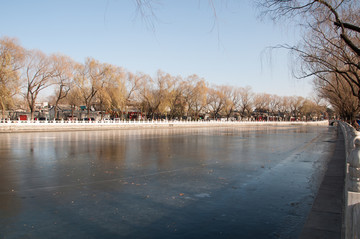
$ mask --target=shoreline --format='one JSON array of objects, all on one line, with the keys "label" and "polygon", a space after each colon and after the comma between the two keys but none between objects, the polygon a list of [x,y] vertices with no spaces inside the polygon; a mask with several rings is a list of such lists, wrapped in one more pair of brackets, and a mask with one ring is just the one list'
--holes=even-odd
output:
[{"label": "shoreline", "polygon": [[307,125],[311,126],[322,125],[322,126],[329,125],[328,121],[293,122],[289,121],[267,121],[263,122],[253,121],[236,121],[232,122],[206,121],[193,122],[191,121],[159,121],[145,122],[135,121],[114,123],[112,122],[51,122],[40,122],[18,122],[0,123],[0,133],[9,133],[32,132],[48,132],[71,131],[88,131],[111,130],[143,129],[170,128],[184,128],[217,127],[235,127],[258,126],[278,126]]}]

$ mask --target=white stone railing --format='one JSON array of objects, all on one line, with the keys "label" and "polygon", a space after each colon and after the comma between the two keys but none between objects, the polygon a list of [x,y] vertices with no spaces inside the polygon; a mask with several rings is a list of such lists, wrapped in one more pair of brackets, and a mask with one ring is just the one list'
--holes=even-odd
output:
[{"label": "white stone railing", "polygon": [[80,121],[48,120],[39,121],[37,120],[32,121],[6,120],[0,120],[0,131],[8,130],[25,129],[40,129],[53,128],[51,129],[60,128],[80,128],[78,129],[84,128],[89,129],[93,128],[96,129],[101,127],[106,128],[112,127],[117,128],[123,128],[127,127],[132,128],[137,126],[146,127],[155,127],[160,126],[177,127],[186,126],[193,127],[197,126],[202,127],[210,126],[245,125],[327,125],[329,121],[310,121],[306,122],[300,121],[223,121],[209,120],[211,121],[203,120],[198,121],[160,120],[134,120],[130,121],[126,120],[110,120],[90,121],[78,120]]},{"label": "white stone railing", "polygon": [[181,120],[76,120],[72,121],[64,120],[0,120],[0,125],[13,124],[37,124],[41,123],[48,124],[203,124],[201,123],[210,124],[218,123],[227,124],[232,123],[255,124],[263,123],[274,124],[328,124],[328,121],[240,121],[206,120],[191,121]]},{"label": "white stone railing", "polygon": [[243,126],[272,125],[276,126],[295,125],[327,125],[328,121],[297,122],[291,121],[217,121],[213,120],[209,121],[184,121],[152,120],[133,121],[117,120],[87,121],[46,121],[48,120],[40,121],[18,121],[2,120],[0,123],[0,132],[9,132],[32,131],[51,131],[74,130],[89,130],[112,129],[140,128],[163,127],[192,127],[235,126]]},{"label": "white stone railing", "polygon": [[344,122],[339,122],[340,127],[344,136],[345,144],[346,167],[345,190],[345,215],[344,219],[345,231],[345,238],[351,239],[356,238],[360,238],[360,133],[349,124]]}]

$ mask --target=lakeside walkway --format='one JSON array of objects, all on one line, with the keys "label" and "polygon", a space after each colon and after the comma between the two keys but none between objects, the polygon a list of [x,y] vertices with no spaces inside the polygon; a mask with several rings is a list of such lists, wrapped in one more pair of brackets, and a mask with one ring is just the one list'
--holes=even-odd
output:
[{"label": "lakeside walkway", "polygon": [[342,135],[341,131],[338,127],[337,138],[334,143],[335,149],[333,154],[329,161],[327,170],[319,189],[313,205],[300,237],[302,239],[322,238],[330,239],[334,238],[335,239],[344,238],[344,229],[342,225],[344,208],[344,203],[345,167],[345,146],[343,134]]}]

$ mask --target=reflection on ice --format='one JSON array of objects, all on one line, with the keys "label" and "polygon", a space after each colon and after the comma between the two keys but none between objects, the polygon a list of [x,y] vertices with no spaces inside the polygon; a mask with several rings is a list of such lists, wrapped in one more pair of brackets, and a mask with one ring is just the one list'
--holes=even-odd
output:
[{"label": "reflection on ice", "polygon": [[[229,237],[256,238],[282,233],[282,227],[293,228],[285,237],[295,237],[300,230],[320,176],[323,154],[316,153],[325,151],[329,145],[324,139],[333,137],[326,127],[301,127],[297,126],[277,127],[158,129],[89,131],[20,133],[2,134],[0,141],[0,232],[7,237],[52,237],[53,231],[60,231],[64,238],[72,237],[81,238],[124,237],[143,238],[147,237],[170,238],[185,236],[194,237],[203,237],[221,232]],[[288,208],[298,216],[289,220]],[[295,208],[290,206],[292,202],[303,202]],[[306,144],[306,151],[296,152]],[[21,226],[32,224],[36,229]],[[266,227],[262,226],[269,221],[273,223]]]}]

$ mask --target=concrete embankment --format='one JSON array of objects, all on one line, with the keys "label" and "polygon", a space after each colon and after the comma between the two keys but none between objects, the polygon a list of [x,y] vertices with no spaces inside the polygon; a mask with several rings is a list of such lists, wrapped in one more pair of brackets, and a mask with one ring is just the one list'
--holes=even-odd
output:
[{"label": "concrete embankment", "polygon": [[300,122],[258,122],[254,121],[250,122],[246,121],[231,121],[227,122],[217,121],[145,121],[116,122],[85,122],[81,121],[75,122],[64,122],[66,121],[58,122],[49,121],[41,122],[36,121],[34,122],[23,122],[15,121],[13,122],[0,123],[0,132],[23,132],[46,131],[63,131],[86,130],[103,130],[126,129],[158,128],[169,128],[174,127],[174,128],[197,127],[238,127],[243,126],[247,127],[256,126],[280,126],[303,125],[328,125],[328,121]]}]

